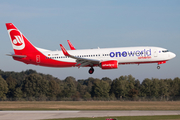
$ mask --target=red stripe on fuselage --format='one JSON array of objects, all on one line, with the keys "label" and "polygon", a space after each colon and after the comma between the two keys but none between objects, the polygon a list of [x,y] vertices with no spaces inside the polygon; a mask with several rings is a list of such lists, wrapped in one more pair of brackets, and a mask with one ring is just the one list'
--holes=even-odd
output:
[{"label": "red stripe on fuselage", "polygon": [[[77,63],[75,62],[66,62],[53,59],[51,59],[47,57],[37,50],[36,53],[37,54],[25,54],[28,56],[25,58],[12,57],[14,58],[12,59],[23,62],[27,64],[31,64],[43,66],[48,67],[79,67],[75,65]],[[142,64],[153,63],[166,62],[164,61],[150,61],[146,62],[130,62],[122,63],[118,63],[119,65],[132,64]],[[39,62],[37,62],[36,57],[37,55],[41,57],[40,58]],[[95,66],[99,66],[97,65],[92,65]],[[88,67],[90,66],[86,66],[84,67]]]},{"label": "red stripe on fuselage", "polygon": [[[23,62],[27,64],[31,64],[43,66],[50,67],[71,67],[75,66],[76,63],[74,62],[68,62],[60,61],[52,59],[48,59],[48,57],[47,57],[37,50],[35,54],[26,54],[27,57],[25,58],[12,57],[14,58],[12,59]],[[39,59],[38,61],[36,60]],[[38,55],[38,59],[37,57]]]},{"label": "red stripe on fuselage", "polygon": [[[163,62],[164,64],[165,61],[149,61],[147,62],[130,62],[122,63],[118,63],[119,65],[132,64],[142,64],[155,63]],[[167,61],[169,60],[165,60]]]}]

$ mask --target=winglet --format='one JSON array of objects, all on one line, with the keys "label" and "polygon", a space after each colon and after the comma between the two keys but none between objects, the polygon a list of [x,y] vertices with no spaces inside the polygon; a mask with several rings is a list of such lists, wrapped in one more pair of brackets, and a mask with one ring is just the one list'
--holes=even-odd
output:
[{"label": "winglet", "polygon": [[61,43],[60,46],[62,50],[64,55],[67,56],[71,56],[69,54],[63,46]]},{"label": "winglet", "polygon": [[67,41],[71,50],[76,50],[72,44],[68,39]]}]

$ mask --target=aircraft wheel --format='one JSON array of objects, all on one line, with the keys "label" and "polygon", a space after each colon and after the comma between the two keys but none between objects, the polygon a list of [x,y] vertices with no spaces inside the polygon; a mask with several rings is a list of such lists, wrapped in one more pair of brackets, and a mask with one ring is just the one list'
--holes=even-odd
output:
[{"label": "aircraft wheel", "polygon": [[157,66],[157,69],[160,69],[160,66]]},{"label": "aircraft wheel", "polygon": [[94,70],[93,66],[92,68],[89,69],[89,74],[93,74]]}]

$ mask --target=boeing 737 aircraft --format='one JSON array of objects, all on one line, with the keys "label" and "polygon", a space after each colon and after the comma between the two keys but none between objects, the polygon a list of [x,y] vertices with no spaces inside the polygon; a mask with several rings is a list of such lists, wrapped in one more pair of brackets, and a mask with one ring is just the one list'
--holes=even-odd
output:
[{"label": "boeing 737 aircraft", "polygon": [[6,25],[10,38],[14,50],[14,54],[8,54],[8,55],[13,57],[13,59],[27,64],[31,64],[49,67],[90,67],[89,72],[91,75],[94,71],[94,67],[99,67],[102,69],[117,69],[118,65],[131,64],[157,63],[158,64],[157,68],[160,69],[160,68],[159,64],[163,64],[167,61],[175,57],[176,56],[174,53],[170,52],[166,49],[158,47],[149,47],[145,46],[139,47],[124,47],[118,48],[88,49],[79,50],[75,49],[73,45],[71,44],[69,40],[68,41],[71,50],[67,51],[61,43],[60,46],[62,51],[52,51],[36,47],[31,43],[28,40],[12,23],[6,23]]}]

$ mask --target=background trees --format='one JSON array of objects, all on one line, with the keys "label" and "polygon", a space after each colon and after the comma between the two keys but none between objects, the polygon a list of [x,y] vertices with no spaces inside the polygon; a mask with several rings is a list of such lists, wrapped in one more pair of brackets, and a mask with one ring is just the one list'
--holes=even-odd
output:
[{"label": "background trees", "polygon": [[133,77],[132,75],[125,76],[121,76],[113,80],[109,78],[105,77],[101,79],[94,78],[90,77],[91,78],[77,80],[71,76],[68,77],[63,80],[53,77],[52,75],[39,73],[33,70],[28,70],[20,72],[5,72],[0,69],[0,100],[180,100],[180,78],[177,77],[173,79],[164,79],[150,78],[152,79],[146,78],[141,82]]},{"label": "background trees", "polygon": [[92,97],[99,98],[109,98],[109,94],[110,86],[108,82],[102,80],[96,79],[96,81],[92,87],[92,92],[91,93]]},{"label": "background trees", "polygon": [[0,99],[2,100],[6,99],[6,94],[8,91],[8,86],[5,80],[0,76]]}]

